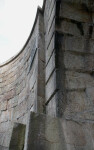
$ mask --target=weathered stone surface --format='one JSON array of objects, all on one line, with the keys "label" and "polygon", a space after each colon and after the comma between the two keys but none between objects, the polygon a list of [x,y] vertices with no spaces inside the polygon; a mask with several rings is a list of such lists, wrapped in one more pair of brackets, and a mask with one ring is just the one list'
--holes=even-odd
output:
[{"label": "weathered stone surface", "polygon": [[0,146],[0,150],[8,150],[8,148],[6,147]]},{"label": "weathered stone surface", "polygon": [[8,103],[7,108],[9,109],[14,107],[18,105],[18,96],[14,97],[14,98],[9,100]]},{"label": "weathered stone surface", "polygon": [[52,53],[55,48],[55,43],[54,45],[55,40],[55,36],[53,34],[53,36],[48,47],[48,50],[46,52],[46,64],[47,64],[49,59],[50,59]]},{"label": "weathered stone surface", "polygon": [[47,82],[50,76],[54,70],[55,68],[55,54],[54,52],[49,62],[46,67],[46,76],[45,74],[46,78],[46,82]]},{"label": "weathered stone surface", "polygon": [[64,129],[66,142],[72,145],[73,145],[77,146],[75,145],[80,146],[85,146],[86,145],[86,141],[85,137],[84,130],[83,126],[80,125],[72,121],[68,122],[67,121],[63,121],[63,123],[62,124]]},{"label": "weathered stone surface", "polygon": [[[85,122],[85,123],[78,122],[78,121],[62,119],[49,117],[43,114],[39,114],[31,113],[29,119],[28,129],[27,136],[27,147],[24,149],[27,150],[31,149],[32,146],[34,150],[45,149],[54,150],[52,149],[61,150],[62,148],[65,150],[71,149],[72,150],[77,150],[81,149],[88,150],[88,148],[91,150],[94,148],[92,140],[94,138],[92,130],[93,130],[94,123],[89,124]],[[92,131],[92,135],[91,133]]]},{"label": "weathered stone surface", "polygon": [[[64,149],[66,149],[66,146],[63,133],[60,129],[61,129],[59,119],[47,117],[45,115],[41,114],[40,115],[38,114],[31,113],[29,120],[28,130],[27,141],[27,145],[26,150],[30,150],[32,146],[33,148],[33,150],[41,150],[39,149],[44,150],[45,149],[54,150],[52,149],[57,150],[61,150],[63,146]],[[35,128],[32,128],[33,127]]]},{"label": "weathered stone surface", "polygon": [[25,125],[15,123],[13,129],[11,138],[9,148],[9,150],[22,150],[24,147],[25,133]]},{"label": "weathered stone surface", "polygon": [[[77,24],[70,22],[69,23],[66,19],[65,21],[63,20],[59,23],[61,24],[56,24],[56,30],[62,33],[64,33],[72,35],[79,37],[81,37],[81,34],[79,28],[78,29]],[[72,37],[71,36],[71,38],[72,38]],[[75,43],[75,42],[74,41],[74,43]]]},{"label": "weathered stone surface", "polygon": [[[46,114],[49,116],[56,117],[57,111],[56,113],[57,109],[56,107],[57,105],[56,101],[57,99],[57,92],[52,98],[48,104],[46,106]],[[53,108],[53,109],[52,110],[52,108]]]},{"label": "weathered stone surface", "polygon": [[90,103],[92,104],[90,105],[94,105],[94,86],[90,86],[92,87],[87,87],[86,89],[86,93]]},{"label": "weathered stone surface", "polygon": [[93,77],[91,74],[87,73],[83,73],[72,71],[66,71],[66,82],[65,80],[66,84],[66,88],[70,90],[85,89],[87,87],[93,87],[94,86],[94,82]]},{"label": "weathered stone surface", "polygon": [[[49,5],[50,5],[49,10],[48,14],[49,12],[48,19],[49,17],[48,21],[50,19],[53,9],[57,9],[55,8],[54,7],[55,3],[56,4],[55,0],[51,0]],[[55,17],[55,14],[54,15]]]},{"label": "weathered stone surface", "polygon": [[85,39],[82,37],[83,38],[79,37],[81,38],[78,37],[66,36],[65,43],[65,50],[73,51],[80,52],[84,52],[85,53],[84,47],[84,43]]},{"label": "weathered stone surface", "polygon": [[64,57],[65,68],[67,69],[78,70],[78,71],[81,70],[83,72],[91,72],[94,68],[94,57],[93,59],[94,56],[92,55],[85,55],[85,56],[78,54],[80,55],[69,52],[65,52]]},{"label": "weathered stone surface", "polygon": [[11,130],[10,128],[7,132],[3,133],[4,137],[4,140],[2,145],[6,147],[9,147],[10,141],[12,135],[12,131],[13,127],[12,125]]},{"label": "weathered stone surface", "polygon": [[46,86],[46,101],[48,101],[54,93],[56,90],[56,72],[54,70],[54,72],[50,78],[49,81]]},{"label": "weathered stone surface", "polygon": [[7,101],[2,101],[0,104],[0,109],[1,111],[5,111],[7,108]]},{"label": "weathered stone surface", "polygon": [[[71,53],[65,53],[64,59],[65,67],[66,69],[70,69],[77,70],[78,69],[79,70],[83,70],[84,68],[84,57],[80,55],[76,55]],[[74,60],[74,61],[73,62],[73,60]],[[75,62],[75,63],[74,64],[74,62]],[[78,64],[78,65],[77,66],[77,64]]]},{"label": "weathered stone surface", "polygon": [[[0,149],[8,149],[11,135],[12,128],[11,121],[21,123],[27,125],[27,134],[30,129],[30,134],[34,134],[33,135],[30,140],[30,145],[28,145],[29,140],[26,144],[28,147],[32,144],[34,145],[34,149],[61,150],[61,149],[68,150],[93,150],[94,148],[93,144],[94,138],[94,129],[93,125],[94,121],[94,68],[94,29],[93,25],[94,21],[94,4],[93,0],[45,0],[43,10],[38,9],[36,19],[31,33],[22,51],[15,57],[8,62],[0,66]],[[38,112],[45,113],[50,116],[65,118],[67,119],[63,120],[58,118],[49,118],[48,116],[36,114],[32,114],[31,120],[29,120],[28,115],[31,111],[38,113]],[[32,123],[29,124],[32,128],[29,128],[27,122],[32,120]],[[33,138],[34,142],[31,139]]]},{"label": "weathered stone surface", "polygon": [[53,23],[55,16],[55,10],[56,6],[55,3],[52,9],[51,15],[49,19],[48,26],[48,34],[50,31],[51,27],[53,24]]},{"label": "weathered stone surface", "polygon": [[[79,37],[71,36],[65,35],[67,36],[63,36],[65,37],[63,41],[62,39],[63,44],[62,45],[62,49],[66,51],[69,51],[74,52],[80,54],[80,53],[85,54],[90,54],[88,55],[93,54],[94,54],[94,47],[93,49],[94,44],[94,40],[83,38],[85,37]],[[71,31],[72,33],[72,28]]]},{"label": "weathered stone surface", "polygon": [[3,145],[4,137],[4,133],[0,133],[0,145]]},{"label": "weathered stone surface", "polygon": [[90,17],[88,13],[83,7],[84,6],[79,5],[79,6],[78,8],[78,4],[74,4],[66,2],[61,1],[61,2],[60,17],[65,18],[71,19],[76,21],[83,22],[90,22]]},{"label": "weathered stone surface", "polygon": [[[44,72],[44,68],[43,64],[45,64],[44,45],[44,36],[43,27],[44,29],[43,19],[44,19],[41,13],[41,11],[39,11],[35,25],[33,32],[32,33],[32,37],[31,35],[22,51],[14,58],[8,63],[4,64],[4,66],[0,66],[0,141],[1,141],[0,145],[6,147],[10,146],[8,144],[10,141],[10,132],[7,132],[9,131],[11,126],[9,122],[11,121],[15,121],[17,122],[26,124],[27,122],[28,111],[30,111],[33,107],[33,111],[37,111],[38,106],[37,104],[38,98],[41,102],[39,107],[41,107],[43,112],[44,102],[44,98],[42,97],[44,94],[45,90],[43,86],[43,80],[45,80],[45,77],[41,77]],[[39,93],[37,91],[38,89]],[[40,93],[41,90],[41,95]]]},{"label": "weathered stone surface", "polygon": [[7,109],[6,111],[2,111],[0,119],[0,123],[5,122],[7,122],[9,119],[9,113]]},{"label": "weathered stone surface", "polygon": [[85,92],[80,92],[82,91],[78,92],[80,91],[76,92],[78,91],[74,91],[72,92],[68,92],[67,95],[67,101],[68,101],[66,110],[70,112],[70,113],[81,112],[86,110],[87,108],[86,109],[87,103],[87,97]]}]

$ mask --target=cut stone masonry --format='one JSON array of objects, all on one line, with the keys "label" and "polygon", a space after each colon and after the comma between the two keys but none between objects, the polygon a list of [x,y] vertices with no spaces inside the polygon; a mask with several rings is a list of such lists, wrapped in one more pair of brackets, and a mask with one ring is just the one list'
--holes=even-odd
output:
[{"label": "cut stone masonry", "polygon": [[15,56],[10,60],[1,65],[0,66],[0,150],[69,150],[94,150],[94,81],[94,0],[45,0],[44,3],[43,8],[38,8],[33,28],[28,39],[25,44],[22,50]]}]

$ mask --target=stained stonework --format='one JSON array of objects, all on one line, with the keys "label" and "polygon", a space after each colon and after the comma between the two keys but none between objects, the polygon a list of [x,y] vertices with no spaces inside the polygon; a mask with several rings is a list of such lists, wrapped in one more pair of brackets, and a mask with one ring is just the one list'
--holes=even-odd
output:
[{"label": "stained stonework", "polygon": [[[29,141],[31,146],[34,145],[34,141],[39,142],[36,137],[40,130],[45,137],[45,132],[49,135],[54,135],[54,131],[52,130],[53,124],[49,126],[47,121],[47,129],[46,126],[45,120],[50,116],[50,120],[54,118],[59,121],[60,126],[54,128],[57,133],[55,136],[59,137],[60,141],[64,140],[64,145],[58,148],[58,144],[56,144],[54,148],[49,143],[50,147],[46,147],[47,141],[42,141],[44,150],[48,149],[50,150],[54,149],[61,150],[93,150],[94,148],[93,142],[94,142],[93,128],[94,124],[94,24],[94,0],[45,0],[44,3],[43,8],[38,8],[34,25],[29,37],[26,43],[21,51],[13,58],[0,66],[0,150],[9,150],[10,142],[12,138],[14,126],[14,122],[26,126],[25,132],[24,145],[24,150],[27,150]],[[37,130],[34,138],[32,142],[31,141],[32,137],[31,136],[28,142],[28,136]],[[35,129],[32,125],[35,119],[33,118],[37,119]],[[59,134],[57,130],[62,130],[60,138],[58,134]],[[35,112],[31,118],[30,116],[31,112]],[[38,120],[36,117],[37,114],[39,118],[42,118]],[[41,131],[41,124],[44,127]],[[32,126],[30,131],[29,126]],[[37,146],[36,150],[38,150],[38,144]]]},{"label": "stained stonework", "polygon": [[86,123],[88,122],[82,122],[84,123],[79,122],[79,123],[73,120],[70,120],[53,117],[48,116],[43,114],[39,114],[31,113],[30,115],[29,122],[27,130],[28,130],[27,139],[27,145],[26,150],[31,150],[31,148],[34,150],[72,150],[93,150],[93,143],[92,138],[93,140],[93,135],[94,131],[92,132],[94,125],[94,123],[90,124]]},{"label": "stained stonework", "polygon": [[10,143],[9,150],[22,150],[24,148],[25,136],[25,130],[26,126],[22,124],[14,123],[14,124],[11,137]]}]

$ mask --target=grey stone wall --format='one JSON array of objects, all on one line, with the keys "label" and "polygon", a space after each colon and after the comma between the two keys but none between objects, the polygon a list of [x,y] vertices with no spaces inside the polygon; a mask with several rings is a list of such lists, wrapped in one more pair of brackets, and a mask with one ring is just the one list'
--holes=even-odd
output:
[{"label": "grey stone wall", "polygon": [[[37,133],[34,134],[37,135],[41,131],[45,137],[46,125],[45,121],[44,122],[45,128],[41,129],[38,124],[42,125],[40,118],[37,120],[36,129],[32,127],[32,122],[32,118],[30,118],[31,111],[36,113],[34,120],[38,114],[43,117],[45,112],[45,120],[47,121],[48,116],[54,117],[58,117],[60,122],[60,126],[63,126],[63,130],[58,126],[56,133],[61,129],[63,132],[63,139],[61,137],[57,137],[62,141],[64,139],[65,150],[90,150],[94,149],[93,143],[94,139],[93,133],[94,119],[94,79],[94,24],[94,2],[91,0],[45,0],[44,4],[42,9],[38,8],[37,14],[33,28],[29,37],[21,52],[9,61],[4,64],[0,66],[0,148],[3,150],[8,150],[10,141],[14,127],[14,122],[24,124],[26,125],[26,132],[25,145],[24,149],[27,150],[28,145],[29,127],[31,126],[32,128],[30,132],[40,129]],[[48,133],[47,136],[49,137],[54,131],[49,132],[49,122],[47,128]],[[62,146],[58,147],[55,143],[55,149],[57,146],[59,150]],[[53,127],[53,122],[50,126],[51,130]],[[42,143],[45,147],[46,142]],[[50,145],[51,150],[53,146]]]},{"label": "grey stone wall", "polygon": [[[59,92],[61,101],[58,101],[59,105],[59,110],[60,115],[63,115],[68,118],[74,118],[83,121],[91,121],[93,118],[93,107],[94,105],[93,100],[94,78],[93,74],[94,66],[93,45],[94,44],[93,31],[93,22],[94,24],[93,16],[94,18],[93,9],[93,4],[94,2],[90,1],[72,1],[66,0],[60,2],[60,6],[59,13],[56,20],[57,44],[56,42],[57,60],[58,62],[57,67],[59,71],[57,73],[57,82],[62,79],[62,84],[59,83],[60,93]],[[59,75],[59,79],[58,81],[58,77]],[[61,107],[61,112],[60,110]]]},{"label": "grey stone wall", "polygon": [[[41,21],[43,18],[41,11],[38,8],[35,25],[33,30],[26,44],[21,52],[14,58],[0,67],[0,145],[6,147],[10,146],[9,145],[13,125],[11,125],[11,122],[17,122],[25,124],[27,124],[28,112],[32,111],[37,112],[43,112],[44,104],[44,95],[45,91],[44,86],[44,48],[43,35],[44,35],[42,30],[43,26],[43,21]],[[42,87],[39,86],[41,85]]]},{"label": "grey stone wall", "polygon": [[45,34],[45,56],[46,61],[45,66],[46,66],[45,73],[45,84],[46,82],[45,89],[45,95],[46,99],[45,103],[46,107],[46,113],[49,115],[56,116],[56,96],[57,92],[56,85],[56,74],[55,57],[55,17],[56,5],[56,1],[54,0],[48,0],[50,1],[46,1],[45,9],[44,14],[44,18]]},{"label": "grey stone wall", "polygon": [[73,120],[62,119],[62,118],[51,117],[44,114],[39,114],[32,113],[30,114],[28,131],[27,145],[27,149],[25,150],[32,150],[30,149],[37,150],[75,150],[93,150],[94,148],[93,141],[94,137],[94,123],[90,124],[89,124],[86,122],[81,123],[81,122],[78,123],[77,121]]}]

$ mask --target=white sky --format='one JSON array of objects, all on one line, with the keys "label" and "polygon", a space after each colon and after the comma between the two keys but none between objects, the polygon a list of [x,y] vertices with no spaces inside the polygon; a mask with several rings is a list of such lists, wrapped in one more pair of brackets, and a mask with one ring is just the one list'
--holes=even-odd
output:
[{"label": "white sky", "polygon": [[0,0],[0,63],[1,63],[9,59],[21,50],[25,43],[31,31],[35,18],[37,7],[38,5],[42,7],[43,1],[44,0]]}]

